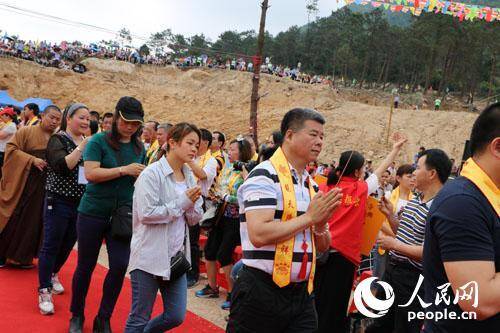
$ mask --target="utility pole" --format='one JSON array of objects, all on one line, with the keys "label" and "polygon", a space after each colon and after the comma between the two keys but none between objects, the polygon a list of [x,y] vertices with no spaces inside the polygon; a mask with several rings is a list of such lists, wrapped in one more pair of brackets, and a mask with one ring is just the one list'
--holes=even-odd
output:
[{"label": "utility pole", "polygon": [[260,98],[259,95],[260,68],[262,63],[262,57],[264,44],[265,32],[265,25],[267,9],[269,8],[269,0],[263,0],[261,4],[262,11],[261,12],[260,25],[257,46],[257,54],[253,57],[254,71],[252,81],[251,107],[250,110],[250,125],[251,133],[253,137],[256,147],[258,147],[258,123],[257,118],[258,102]]}]

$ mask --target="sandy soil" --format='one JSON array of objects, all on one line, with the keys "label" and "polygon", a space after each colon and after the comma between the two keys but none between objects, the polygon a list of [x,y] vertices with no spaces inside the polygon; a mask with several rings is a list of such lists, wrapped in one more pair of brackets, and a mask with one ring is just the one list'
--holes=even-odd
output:
[{"label": "sandy soil", "polygon": [[[109,60],[87,59],[88,72],[83,74],[43,67],[31,62],[8,58],[0,58],[0,89],[6,90],[17,99],[37,96],[52,99],[56,104],[63,106],[72,101],[79,101],[102,113],[112,111],[119,97],[126,95],[134,96],[143,102],[148,119],[171,122],[188,121],[213,130],[221,130],[231,137],[248,132],[251,84],[251,74],[224,70],[198,69],[183,70],[173,67],[163,67],[143,66]],[[261,140],[278,127],[283,114],[290,109],[298,106],[315,108],[327,118],[325,144],[320,160],[326,162],[336,159],[343,150],[355,149],[364,153],[368,159],[380,160],[391,149],[385,143],[389,110],[387,98],[378,98],[367,93],[342,90],[337,94],[327,86],[303,84],[267,75],[262,75],[260,91],[262,96],[259,106],[259,136]],[[392,129],[405,133],[409,138],[409,143],[399,158],[399,162],[410,161],[419,146],[442,148],[451,156],[459,160],[462,154],[464,142],[469,135],[472,124],[477,115],[465,112],[398,109],[393,116]]]}]

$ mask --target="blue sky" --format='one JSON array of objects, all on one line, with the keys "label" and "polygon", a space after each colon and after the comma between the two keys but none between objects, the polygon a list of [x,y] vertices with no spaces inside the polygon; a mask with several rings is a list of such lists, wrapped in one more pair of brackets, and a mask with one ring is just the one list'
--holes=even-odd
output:
[{"label": "blue sky", "polygon": [[[67,40],[98,41],[102,39],[113,39],[112,34],[82,28],[78,28],[6,11],[2,4],[7,4],[72,20],[107,28],[116,31],[125,26],[135,35],[148,37],[152,33],[169,28],[175,33],[180,33],[188,36],[198,33],[203,33],[214,41],[222,31],[231,30],[241,31],[253,29],[257,31],[260,17],[260,0],[254,0],[126,0],[88,0],[84,1],[70,0],[26,0],[20,1],[0,0],[0,29],[11,34],[19,34],[22,38],[54,41]],[[307,22],[306,0],[270,0],[266,27],[273,35],[293,25],[303,25]],[[343,0],[319,0],[319,16],[326,16],[344,4]],[[133,45],[142,44],[142,40],[134,40]]]}]

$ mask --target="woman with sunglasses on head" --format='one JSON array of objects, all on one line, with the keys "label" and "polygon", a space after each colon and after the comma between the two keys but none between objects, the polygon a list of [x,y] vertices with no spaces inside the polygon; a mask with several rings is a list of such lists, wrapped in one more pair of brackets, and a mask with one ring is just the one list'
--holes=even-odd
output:
[{"label": "woman with sunglasses on head", "polygon": [[39,309],[42,315],[54,314],[54,306],[51,294],[60,294],[64,292],[64,288],[60,282],[57,274],[67,259],[77,239],[76,226],[78,204],[85,190],[85,185],[79,179],[79,175],[82,171],[83,163],[82,155],[88,140],[83,136],[89,125],[89,110],[84,104],[76,103],[68,105],[64,112],[59,132],[53,135],[49,140],[47,147],[47,178],[44,211],[44,234],[42,246],[39,255]]},{"label": "woman with sunglasses on head", "polygon": [[395,134],[395,142],[392,150],[377,169],[365,180],[365,157],[357,151],[346,151],[341,154],[338,166],[330,172],[327,184],[319,188],[325,193],[336,187],[342,189],[342,203],[335,211],[328,222],[331,238],[330,249],[326,257],[326,263],[318,265],[315,277],[315,301],[318,314],[318,332],[330,332],[332,328],[339,332],[348,332],[348,325],[347,310],[355,272],[361,261],[361,232],[364,221],[368,196],[377,190],[382,173],[387,169],[396,157],[407,139]]},{"label": "woman with sunglasses on head", "polygon": [[110,319],[122,287],[130,256],[130,241],[113,237],[111,219],[120,207],[131,207],[135,181],[144,168],[145,149],[140,139],[140,132],[143,121],[144,113],[142,105],[138,100],[132,97],[121,97],[116,106],[111,131],[98,133],[91,138],[87,144],[83,157],[84,161],[84,173],[88,183],[78,209],[77,231],[78,237],[78,263],[73,277],[72,290],[70,332],[82,332],[84,320],[85,301],[93,272],[96,264],[103,241],[105,239],[109,262],[109,270],[104,281],[103,290],[99,311],[93,322],[93,332],[111,332]]},{"label": "woman with sunglasses on head", "polygon": [[[180,122],[169,130],[167,141],[168,154],[146,168],[137,180],[134,194],[133,231],[131,246],[130,271],[132,286],[132,307],[125,328],[125,333],[163,332],[178,326],[184,321],[187,301],[187,281],[186,274],[189,269],[190,253],[190,244],[188,226],[197,224],[203,215],[201,190],[187,164],[195,158],[199,147],[201,134],[195,125]],[[162,296],[164,313],[150,320],[151,313],[159,290]],[[174,264],[182,261],[184,265]]]},{"label": "woman with sunglasses on head", "polygon": [[224,169],[220,177],[220,191],[217,195],[219,200],[223,201],[224,209],[221,218],[209,233],[205,250],[205,255],[207,270],[208,284],[202,289],[196,292],[196,297],[207,298],[219,298],[219,289],[216,283],[217,267],[217,260],[223,270],[228,282],[228,295],[226,300],[221,307],[227,310],[230,306],[230,299],[233,283],[230,277],[232,266],[232,255],[235,249],[240,243],[240,234],[239,211],[237,196],[237,192],[244,180],[247,174],[243,164],[249,162],[252,158],[251,146],[249,142],[240,136],[239,138],[231,142],[228,150],[231,167]]}]

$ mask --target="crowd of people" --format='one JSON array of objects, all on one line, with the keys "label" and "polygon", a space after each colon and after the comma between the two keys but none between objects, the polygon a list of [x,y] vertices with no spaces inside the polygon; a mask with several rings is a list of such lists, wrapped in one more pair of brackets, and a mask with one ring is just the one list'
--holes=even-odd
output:
[{"label": "crowd of people", "polygon": [[[73,70],[82,74],[88,69],[79,61],[91,57],[105,59],[111,59],[130,62],[136,64],[142,64],[164,66],[173,64],[180,67],[204,67],[253,72],[254,66],[252,58],[244,57],[224,56],[217,54],[210,56],[206,54],[196,55],[179,56],[169,53],[144,54],[131,47],[122,47],[117,44],[111,46],[93,43],[86,44],[76,41],[71,43],[65,41],[58,43],[42,41],[23,40],[4,36],[0,41],[0,55],[16,57],[35,62],[44,66],[55,67],[60,69]],[[332,84],[331,76],[305,73],[301,69],[300,61],[294,69],[288,66],[272,64],[272,57],[265,57],[261,65],[260,72],[280,77],[289,78],[303,83],[318,84]]]},{"label": "crowd of people", "polygon": [[111,59],[128,62],[163,66],[171,63],[170,56],[166,54],[146,55],[142,55],[135,49],[131,47],[120,47],[118,44],[114,45],[99,45],[95,43],[86,44],[76,41],[71,43],[64,41],[60,43],[41,41],[25,41],[20,39],[8,38],[0,38],[0,55],[11,56],[35,62],[44,66],[55,67],[61,69],[71,69],[82,72],[86,70],[84,65],[80,64],[79,61],[85,58],[90,57],[105,59]]},{"label": "crowd of people", "polygon": [[[500,191],[500,104],[493,104],[484,110],[473,125],[470,140],[470,157],[460,170],[442,149],[421,147],[414,160],[399,165],[395,162],[408,139],[396,132],[391,152],[376,167],[356,150],[341,152],[338,161],[320,165],[317,161],[323,147],[325,119],[317,110],[294,108],[284,115],[280,127],[259,147],[252,136],[243,133],[229,141],[222,129],[208,130],[186,122],[174,124],[146,120],[141,102],[133,97],[120,97],[113,113],[100,114],[82,103],[70,103],[63,110],[53,104],[41,112],[36,104],[28,104],[20,111],[7,106],[0,111],[0,158],[2,169],[0,188],[0,267],[39,268],[38,303],[42,316],[55,313],[56,295],[67,291],[57,275],[77,242],[78,261],[72,279],[69,332],[82,332],[85,319],[86,298],[104,240],[109,262],[98,313],[93,322],[93,332],[111,332],[111,318],[127,272],[131,272],[132,304],[124,332],[164,332],[182,324],[186,314],[187,290],[199,285],[201,252],[205,260],[208,283],[194,293],[199,298],[219,298],[218,265],[226,275],[228,294],[221,306],[228,311],[226,332],[349,332],[348,311],[352,288],[364,270],[393,286],[395,301],[385,316],[378,316],[365,331],[370,332],[495,332],[500,328]],[[360,254],[368,201],[374,199],[385,219],[369,257]],[[478,318],[467,320],[409,318],[411,312],[448,311],[461,314],[474,311]],[[478,302],[472,297],[455,297],[456,302],[445,301],[447,287],[455,295],[472,280],[477,284]],[[164,313],[150,318],[158,290],[164,303]],[[234,263],[233,252],[241,245],[243,259]],[[208,234],[205,249],[199,247],[200,232]],[[384,300],[384,289],[372,287],[374,293]],[[317,181],[321,176],[327,180],[319,185]]]}]

